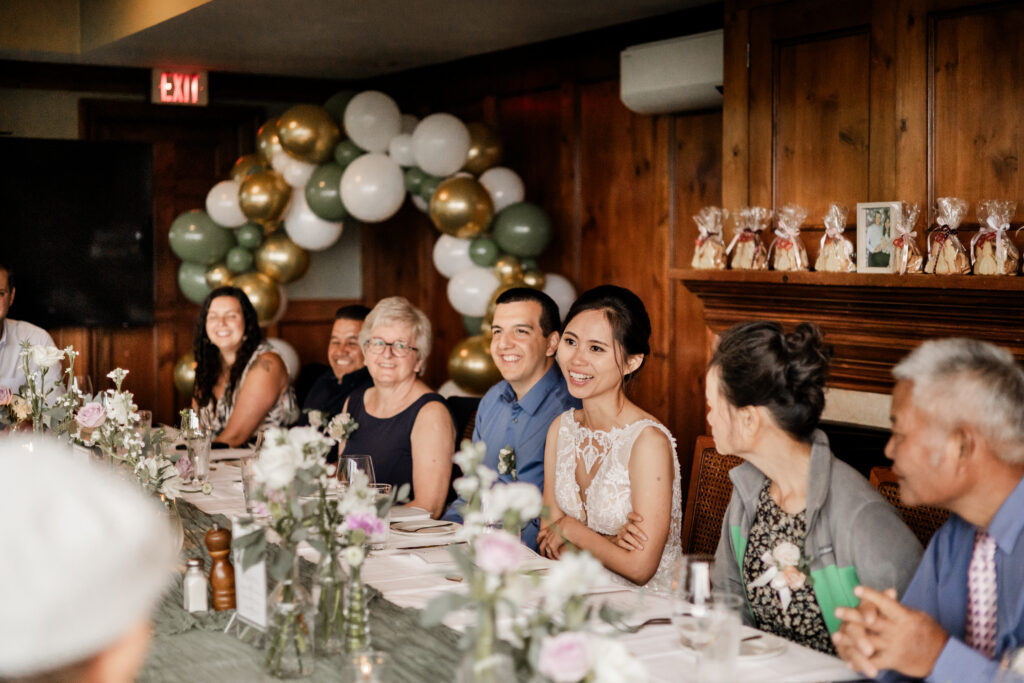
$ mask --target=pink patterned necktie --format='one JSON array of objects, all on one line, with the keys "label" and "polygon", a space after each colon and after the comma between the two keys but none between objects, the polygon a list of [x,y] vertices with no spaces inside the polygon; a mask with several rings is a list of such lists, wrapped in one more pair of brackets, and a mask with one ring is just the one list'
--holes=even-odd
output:
[{"label": "pink patterned necktie", "polygon": [[996,634],[996,596],[997,592],[995,558],[996,543],[983,529],[977,529],[972,557],[968,570],[968,591],[965,641],[969,646],[990,658],[994,657]]}]

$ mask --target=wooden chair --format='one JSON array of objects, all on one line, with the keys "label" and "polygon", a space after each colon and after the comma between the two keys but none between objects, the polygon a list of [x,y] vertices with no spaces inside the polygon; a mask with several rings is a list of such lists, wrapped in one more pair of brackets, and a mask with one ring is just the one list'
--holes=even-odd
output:
[{"label": "wooden chair", "polygon": [[744,461],[739,457],[717,453],[712,436],[699,436],[696,441],[688,494],[685,506],[682,533],[683,552],[687,554],[714,554],[719,541],[724,514],[731,496],[732,486],[729,473],[732,468]]},{"label": "wooden chair", "polygon": [[901,502],[899,492],[899,483],[898,479],[889,466],[876,466],[870,470],[870,482],[888,502],[894,506],[905,523],[919,539],[922,544],[926,546],[935,532],[947,519],[950,513],[946,510],[928,505],[914,506],[908,506]]}]

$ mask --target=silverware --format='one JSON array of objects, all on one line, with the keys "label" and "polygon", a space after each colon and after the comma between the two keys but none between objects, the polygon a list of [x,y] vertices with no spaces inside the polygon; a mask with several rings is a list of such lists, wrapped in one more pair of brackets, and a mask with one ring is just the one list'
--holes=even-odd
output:
[{"label": "silverware", "polygon": [[741,642],[746,642],[756,640],[762,638],[762,634],[757,634],[749,636],[748,636],[741,639]]},{"label": "silverware", "polygon": [[670,618],[666,617],[662,617],[658,618],[651,618],[631,628],[637,630],[637,631],[644,628],[648,626],[657,625],[666,625],[672,623]]}]

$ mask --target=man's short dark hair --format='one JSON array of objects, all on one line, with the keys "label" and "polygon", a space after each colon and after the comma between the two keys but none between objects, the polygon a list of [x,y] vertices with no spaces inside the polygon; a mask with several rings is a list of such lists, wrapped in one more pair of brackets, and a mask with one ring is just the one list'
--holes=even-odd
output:
[{"label": "man's short dark hair", "polygon": [[15,285],[14,282],[14,273],[13,269],[4,262],[0,262],[0,271],[6,272],[7,276],[7,285],[9,289],[13,289]]},{"label": "man's short dark hair", "polygon": [[338,308],[335,314],[335,320],[339,320],[343,319],[348,320],[365,321],[371,309],[366,306],[358,304],[354,304]]},{"label": "man's short dark hair", "polygon": [[542,291],[528,287],[516,287],[507,290],[500,294],[496,300],[495,305],[522,302],[537,302],[541,307],[540,325],[542,333],[545,337],[561,329],[561,319],[557,305],[551,297]]}]

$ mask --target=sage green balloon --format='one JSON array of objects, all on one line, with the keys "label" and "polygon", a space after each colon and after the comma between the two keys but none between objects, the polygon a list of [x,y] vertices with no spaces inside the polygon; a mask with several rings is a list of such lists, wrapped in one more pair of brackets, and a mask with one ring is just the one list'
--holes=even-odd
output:
[{"label": "sage green balloon", "polygon": [[533,258],[527,257],[520,257],[520,264],[524,271],[531,270],[538,270],[539,266],[537,260]]},{"label": "sage green balloon", "polygon": [[353,161],[360,156],[364,155],[366,151],[360,148],[350,140],[345,139],[335,147],[334,154],[335,160],[343,170]]},{"label": "sage green balloon", "polygon": [[438,187],[444,179],[444,178],[426,174],[420,185],[419,196],[429,203]]},{"label": "sage green balloon", "polygon": [[419,194],[423,181],[429,176],[417,166],[408,167],[404,172],[404,182],[406,191],[415,195]]},{"label": "sage green balloon", "polygon": [[262,226],[253,222],[248,222],[237,229],[236,234],[237,241],[240,246],[250,250],[257,248],[262,244],[264,233]]},{"label": "sage green balloon", "polygon": [[357,93],[352,90],[343,90],[334,94],[324,103],[323,107],[339,125],[343,127],[344,112],[349,102]]},{"label": "sage green balloon", "polygon": [[500,251],[496,242],[490,236],[482,235],[473,240],[469,246],[469,256],[473,263],[479,266],[490,267],[494,265],[499,255]]},{"label": "sage green balloon", "polygon": [[479,317],[469,316],[463,315],[462,318],[463,323],[466,333],[472,336],[481,334],[484,317]]},{"label": "sage green balloon", "polygon": [[518,257],[535,257],[541,253],[550,241],[552,230],[550,219],[541,207],[529,202],[520,202],[506,207],[495,216],[492,225],[492,236],[503,251]]},{"label": "sage green balloon", "polygon": [[254,257],[252,252],[247,248],[240,246],[236,246],[229,250],[226,256],[226,264],[229,270],[233,273],[238,274],[246,272],[252,268]]},{"label": "sage green balloon", "polygon": [[206,281],[207,266],[201,264],[185,261],[179,267],[177,277],[179,287],[184,295],[191,301],[197,304],[202,304],[205,298],[211,291]]},{"label": "sage green balloon", "polygon": [[182,214],[173,221],[169,233],[170,246],[175,254],[184,261],[206,265],[212,265],[222,260],[229,249],[236,244],[232,231],[216,224],[205,211],[193,210]]},{"label": "sage green balloon", "polygon": [[328,162],[315,168],[305,187],[305,197],[312,212],[321,219],[332,221],[340,221],[348,215],[341,201],[340,181],[343,171],[340,165],[335,162]]}]

